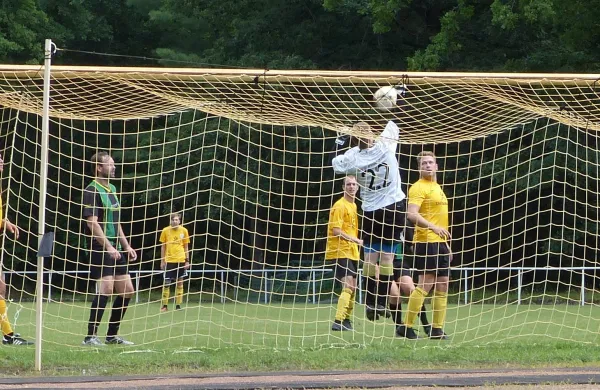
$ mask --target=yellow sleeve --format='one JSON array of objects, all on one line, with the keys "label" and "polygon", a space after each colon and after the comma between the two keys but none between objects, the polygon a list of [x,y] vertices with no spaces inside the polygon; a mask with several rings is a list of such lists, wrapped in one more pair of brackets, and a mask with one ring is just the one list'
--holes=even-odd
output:
[{"label": "yellow sleeve", "polygon": [[184,232],[184,237],[182,241],[183,245],[188,244],[190,243],[189,234],[188,230],[185,228],[183,228]]},{"label": "yellow sleeve", "polygon": [[163,229],[161,233],[159,241],[163,243],[166,243],[168,240],[167,236],[166,229]]},{"label": "yellow sleeve", "polygon": [[426,198],[425,191],[424,191],[422,186],[417,183],[415,183],[409,188],[408,204],[412,204],[416,205],[420,207],[425,199]]},{"label": "yellow sleeve", "polygon": [[329,229],[338,228],[342,229],[344,220],[343,218],[344,214],[344,210],[343,207],[339,207],[336,203],[336,205],[334,205],[330,211],[329,222]]}]

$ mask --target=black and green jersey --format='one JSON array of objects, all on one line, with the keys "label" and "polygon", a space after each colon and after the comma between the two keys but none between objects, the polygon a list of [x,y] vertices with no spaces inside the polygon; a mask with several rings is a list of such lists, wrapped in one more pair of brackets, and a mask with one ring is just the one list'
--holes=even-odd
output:
[{"label": "black and green jersey", "polygon": [[106,236],[114,247],[120,250],[120,245],[118,241],[118,230],[120,219],[120,204],[116,192],[116,188],[111,184],[107,187],[94,180],[85,188],[83,196],[83,216],[86,233],[88,237],[87,248],[99,250],[103,249],[99,243],[91,237],[91,232],[86,223],[88,217],[95,216],[98,218],[98,222],[102,228]]}]

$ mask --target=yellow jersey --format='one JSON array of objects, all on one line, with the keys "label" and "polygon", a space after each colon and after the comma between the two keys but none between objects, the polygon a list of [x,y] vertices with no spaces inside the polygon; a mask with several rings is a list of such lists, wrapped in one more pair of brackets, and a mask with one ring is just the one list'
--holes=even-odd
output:
[{"label": "yellow jersey", "polygon": [[346,258],[357,261],[360,259],[359,255],[358,244],[348,241],[341,237],[333,235],[333,228],[339,228],[345,233],[354,237],[358,237],[358,222],[357,205],[353,202],[349,202],[343,197],[335,202],[330,211],[328,227],[328,234],[325,258],[327,260]]},{"label": "yellow jersey", "polygon": [[185,244],[190,244],[189,235],[187,229],[181,226],[175,228],[168,226],[162,230],[160,237],[160,242],[166,244],[165,259],[167,263],[180,263],[186,261]]},{"label": "yellow jersey", "polygon": [[[448,230],[449,226],[448,207],[448,201],[441,187],[437,182],[423,179],[420,179],[412,185],[409,191],[408,204],[413,204],[419,206],[419,214],[428,221],[438,226]],[[443,242],[447,241],[429,229],[415,226],[414,242],[420,242],[424,243],[431,242]]]}]

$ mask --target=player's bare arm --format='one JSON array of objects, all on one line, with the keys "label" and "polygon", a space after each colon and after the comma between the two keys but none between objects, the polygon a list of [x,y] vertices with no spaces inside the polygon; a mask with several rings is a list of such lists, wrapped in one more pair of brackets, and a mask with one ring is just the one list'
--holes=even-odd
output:
[{"label": "player's bare arm", "polygon": [[189,255],[189,246],[188,244],[184,244],[185,260],[184,269],[188,269],[190,268]]},{"label": "player's bare arm", "polygon": [[348,234],[342,231],[342,229],[338,227],[332,228],[332,232],[334,236],[338,236],[348,241],[353,242],[357,244],[362,246],[363,244],[363,240]]},{"label": "player's bare arm", "polygon": [[124,249],[125,252],[127,252],[129,261],[136,261],[137,259],[137,254],[135,250],[131,247],[128,241],[125,236],[121,226],[119,223],[118,233],[119,231],[119,238],[121,245]]},{"label": "player's bare arm", "polygon": [[445,240],[452,239],[449,231],[432,223],[428,221],[419,213],[420,207],[419,205],[409,203],[407,209],[407,218],[414,224],[419,227],[429,229],[439,236]]},{"label": "player's bare arm", "polygon": [[162,243],[161,248],[161,261],[160,268],[163,270],[167,269],[166,268],[166,243]]},{"label": "player's bare arm", "polygon": [[18,239],[19,237],[19,232],[20,234],[18,227],[7,218],[6,219],[5,217],[3,226],[5,230],[5,231],[9,232],[13,234],[15,239]]},{"label": "player's bare arm", "polygon": [[121,256],[120,254],[107,238],[102,228],[98,222],[98,216],[89,216],[87,219],[87,225],[95,241],[103,247],[108,253],[112,258],[118,260]]}]

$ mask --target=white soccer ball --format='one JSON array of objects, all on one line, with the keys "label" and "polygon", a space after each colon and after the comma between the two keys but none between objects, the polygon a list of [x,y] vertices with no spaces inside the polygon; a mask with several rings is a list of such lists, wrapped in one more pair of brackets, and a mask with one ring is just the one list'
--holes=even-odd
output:
[{"label": "white soccer ball", "polygon": [[396,107],[398,96],[398,91],[392,86],[387,86],[379,88],[374,94],[373,97],[375,104],[375,108],[382,111],[387,111],[392,109]]}]

